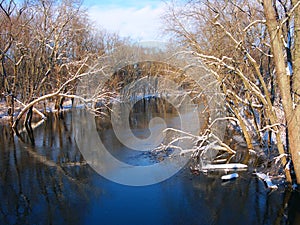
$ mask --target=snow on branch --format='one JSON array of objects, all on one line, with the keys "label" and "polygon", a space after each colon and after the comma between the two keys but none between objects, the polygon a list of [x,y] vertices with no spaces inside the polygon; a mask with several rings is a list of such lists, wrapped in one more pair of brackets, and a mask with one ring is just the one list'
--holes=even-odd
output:
[{"label": "snow on branch", "polygon": [[245,32],[250,28],[256,24],[260,23],[265,24],[266,22],[266,20],[256,20],[252,22],[246,27],[245,27],[243,31]]}]

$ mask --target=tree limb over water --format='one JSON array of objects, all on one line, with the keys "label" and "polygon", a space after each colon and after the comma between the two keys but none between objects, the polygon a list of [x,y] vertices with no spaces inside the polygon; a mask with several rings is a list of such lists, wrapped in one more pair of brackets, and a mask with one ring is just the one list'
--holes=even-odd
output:
[{"label": "tree limb over water", "polygon": [[299,28],[295,32],[294,23],[297,28],[300,24],[300,14],[299,1],[275,1],[267,0],[258,2],[240,1],[222,1],[210,0],[208,1],[190,1],[183,5],[179,2],[171,2],[165,14],[164,19],[166,30],[174,36],[173,40],[179,44],[188,46],[189,51],[193,51],[195,56],[201,59],[212,71],[221,84],[223,92],[226,96],[227,106],[230,115],[232,115],[239,121],[238,126],[240,127],[250,152],[253,148],[253,141],[257,142],[267,150],[272,144],[276,144],[285,173],[288,182],[292,182],[290,171],[286,166],[291,157],[295,167],[296,179],[300,184],[300,160],[299,156],[300,136],[299,96],[295,94],[300,87],[299,79],[300,39]]}]

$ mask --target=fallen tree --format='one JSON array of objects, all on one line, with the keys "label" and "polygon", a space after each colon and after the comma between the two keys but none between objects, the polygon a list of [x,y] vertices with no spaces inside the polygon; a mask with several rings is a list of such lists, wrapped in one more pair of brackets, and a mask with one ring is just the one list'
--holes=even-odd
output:
[{"label": "fallen tree", "polygon": [[[58,90],[52,93],[44,95],[32,101],[25,105],[17,116],[12,126],[15,130],[20,120],[24,115],[26,113],[32,113],[33,106],[44,100],[56,97],[73,98],[71,99],[77,98],[81,100],[83,102],[87,104],[99,100],[99,96],[101,98],[106,94],[102,93],[95,93],[94,97],[91,99],[87,99],[81,96],[74,94],[68,94],[68,92],[65,92],[67,86],[68,86],[73,83],[74,83],[81,78],[88,76],[97,76],[101,73],[103,73],[103,71],[104,67],[102,67],[98,68],[98,64],[92,65],[94,66],[88,70],[90,71],[86,72],[81,71],[83,70],[87,70],[85,69],[90,67],[85,63],[88,61],[88,56],[83,62],[75,74],[68,80],[63,84],[62,84]],[[30,123],[30,122],[27,117],[25,123]]]}]

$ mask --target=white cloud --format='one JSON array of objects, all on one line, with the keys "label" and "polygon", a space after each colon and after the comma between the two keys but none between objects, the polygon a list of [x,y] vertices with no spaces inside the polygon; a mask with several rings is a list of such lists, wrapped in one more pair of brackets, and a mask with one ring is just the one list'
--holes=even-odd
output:
[{"label": "white cloud", "polygon": [[162,26],[161,25],[160,17],[163,12],[164,4],[160,3],[154,6],[148,5],[139,8],[133,7],[111,6],[94,6],[90,8],[89,12],[90,18],[94,21],[100,26],[112,32],[116,32],[125,37],[129,36],[136,40],[159,40],[161,34],[160,30]]}]

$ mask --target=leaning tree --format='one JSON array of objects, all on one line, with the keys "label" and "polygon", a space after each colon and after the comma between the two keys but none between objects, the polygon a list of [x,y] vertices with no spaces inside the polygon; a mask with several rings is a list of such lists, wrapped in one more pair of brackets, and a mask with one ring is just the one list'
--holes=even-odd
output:
[{"label": "leaning tree", "polygon": [[275,142],[286,173],[287,181],[291,182],[290,169],[290,162],[293,162],[297,182],[300,183],[300,153],[298,147],[300,143],[300,121],[299,96],[300,78],[299,65],[300,49],[299,30],[300,16],[299,1],[276,1],[272,0],[258,1],[240,1],[192,0],[192,1],[173,3],[169,4],[169,8],[164,16],[166,31],[172,33],[175,41],[189,50],[208,67],[219,81],[226,99],[226,103],[229,113],[237,119],[249,150],[253,150],[253,143],[259,143],[264,146],[269,145]]}]

